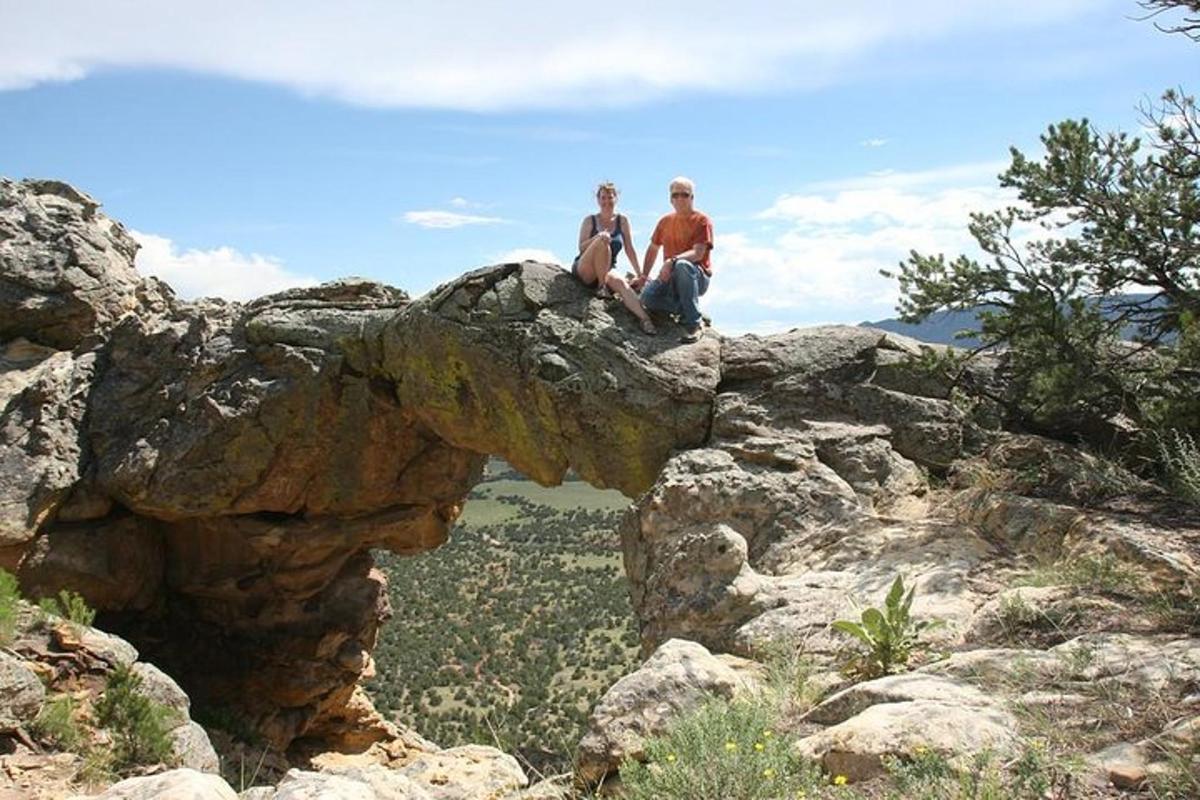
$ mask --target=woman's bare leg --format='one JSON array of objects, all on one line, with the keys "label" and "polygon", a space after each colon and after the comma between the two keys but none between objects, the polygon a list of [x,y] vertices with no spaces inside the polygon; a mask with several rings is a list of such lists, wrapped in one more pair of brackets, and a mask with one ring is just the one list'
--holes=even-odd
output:
[{"label": "woman's bare leg", "polygon": [[[578,271],[580,278],[588,285],[595,285],[597,289],[604,285],[603,281],[611,264],[611,248],[609,242],[600,238],[595,238],[585,249],[580,257]],[[603,265],[604,273],[599,272],[599,265]]]},{"label": "woman's bare leg", "polygon": [[627,309],[642,323],[650,322],[649,316],[641,303],[640,297],[632,289],[624,279],[617,275],[610,273],[607,277],[607,286],[618,295]]},{"label": "woman's bare leg", "polygon": [[597,240],[603,246],[596,248],[593,254],[593,260],[592,267],[597,280],[597,290],[599,294],[604,295],[608,292],[607,283],[612,264],[611,251],[611,246],[608,240],[601,241]]}]

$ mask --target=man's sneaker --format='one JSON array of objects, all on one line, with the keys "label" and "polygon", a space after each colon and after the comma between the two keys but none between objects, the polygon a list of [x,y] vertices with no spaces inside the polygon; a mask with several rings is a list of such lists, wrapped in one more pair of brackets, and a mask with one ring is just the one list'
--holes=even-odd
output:
[{"label": "man's sneaker", "polygon": [[698,341],[701,337],[703,333],[703,328],[699,323],[693,327],[685,329],[685,331],[680,340],[683,343],[692,343]]},{"label": "man's sneaker", "polygon": [[712,326],[712,321],[710,317],[706,314],[701,314],[701,320],[704,327],[708,328]]}]

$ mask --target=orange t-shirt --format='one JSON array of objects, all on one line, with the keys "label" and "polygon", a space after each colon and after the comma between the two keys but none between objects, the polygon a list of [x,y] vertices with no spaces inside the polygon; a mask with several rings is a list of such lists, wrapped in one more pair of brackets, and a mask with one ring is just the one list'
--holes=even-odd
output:
[{"label": "orange t-shirt", "polygon": [[694,245],[702,243],[708,246],[705,256],[698,265],[708,274],[712,273],[710,255],[713,244],[713,230],[711,221],[704,213],[694,211],[689,214],[670,213],[660,219],[651,237],[651,243],[664,247],[664,258],[669,258],[691,249]]}]

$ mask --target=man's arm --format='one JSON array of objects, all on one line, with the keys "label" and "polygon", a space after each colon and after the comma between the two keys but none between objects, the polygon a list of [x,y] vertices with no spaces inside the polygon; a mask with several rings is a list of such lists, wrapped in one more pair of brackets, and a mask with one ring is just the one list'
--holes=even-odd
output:
[{"label": "man's arm", "polygon": [[698,243],[690,249],[668,259],[665,259],[658,278],[663,283],[670,281],[673,267],[675,262],[681,260],[685,260],[698,265],[703,260],[705,256],[711,248],[707,243]]}]

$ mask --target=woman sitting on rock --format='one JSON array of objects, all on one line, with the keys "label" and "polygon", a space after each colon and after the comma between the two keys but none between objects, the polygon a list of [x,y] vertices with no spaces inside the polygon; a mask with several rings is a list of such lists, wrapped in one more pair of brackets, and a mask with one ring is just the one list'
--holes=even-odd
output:
[{"label": "woman sitting on rock", "polygon": [[614,270],[619,253],[624,249],[636,275],[641,273],[628,219],[615,212],[618,190],[612,182],[604,182],[597,187],[596,197],[600,212],[583,218],[579,233],[579,254],[573,261],[572,274],[590,288],[595,288],[597,297],[607,299],[617,295],[638,320],[643,332],[651,336],[657,332],[638,296]]}]

